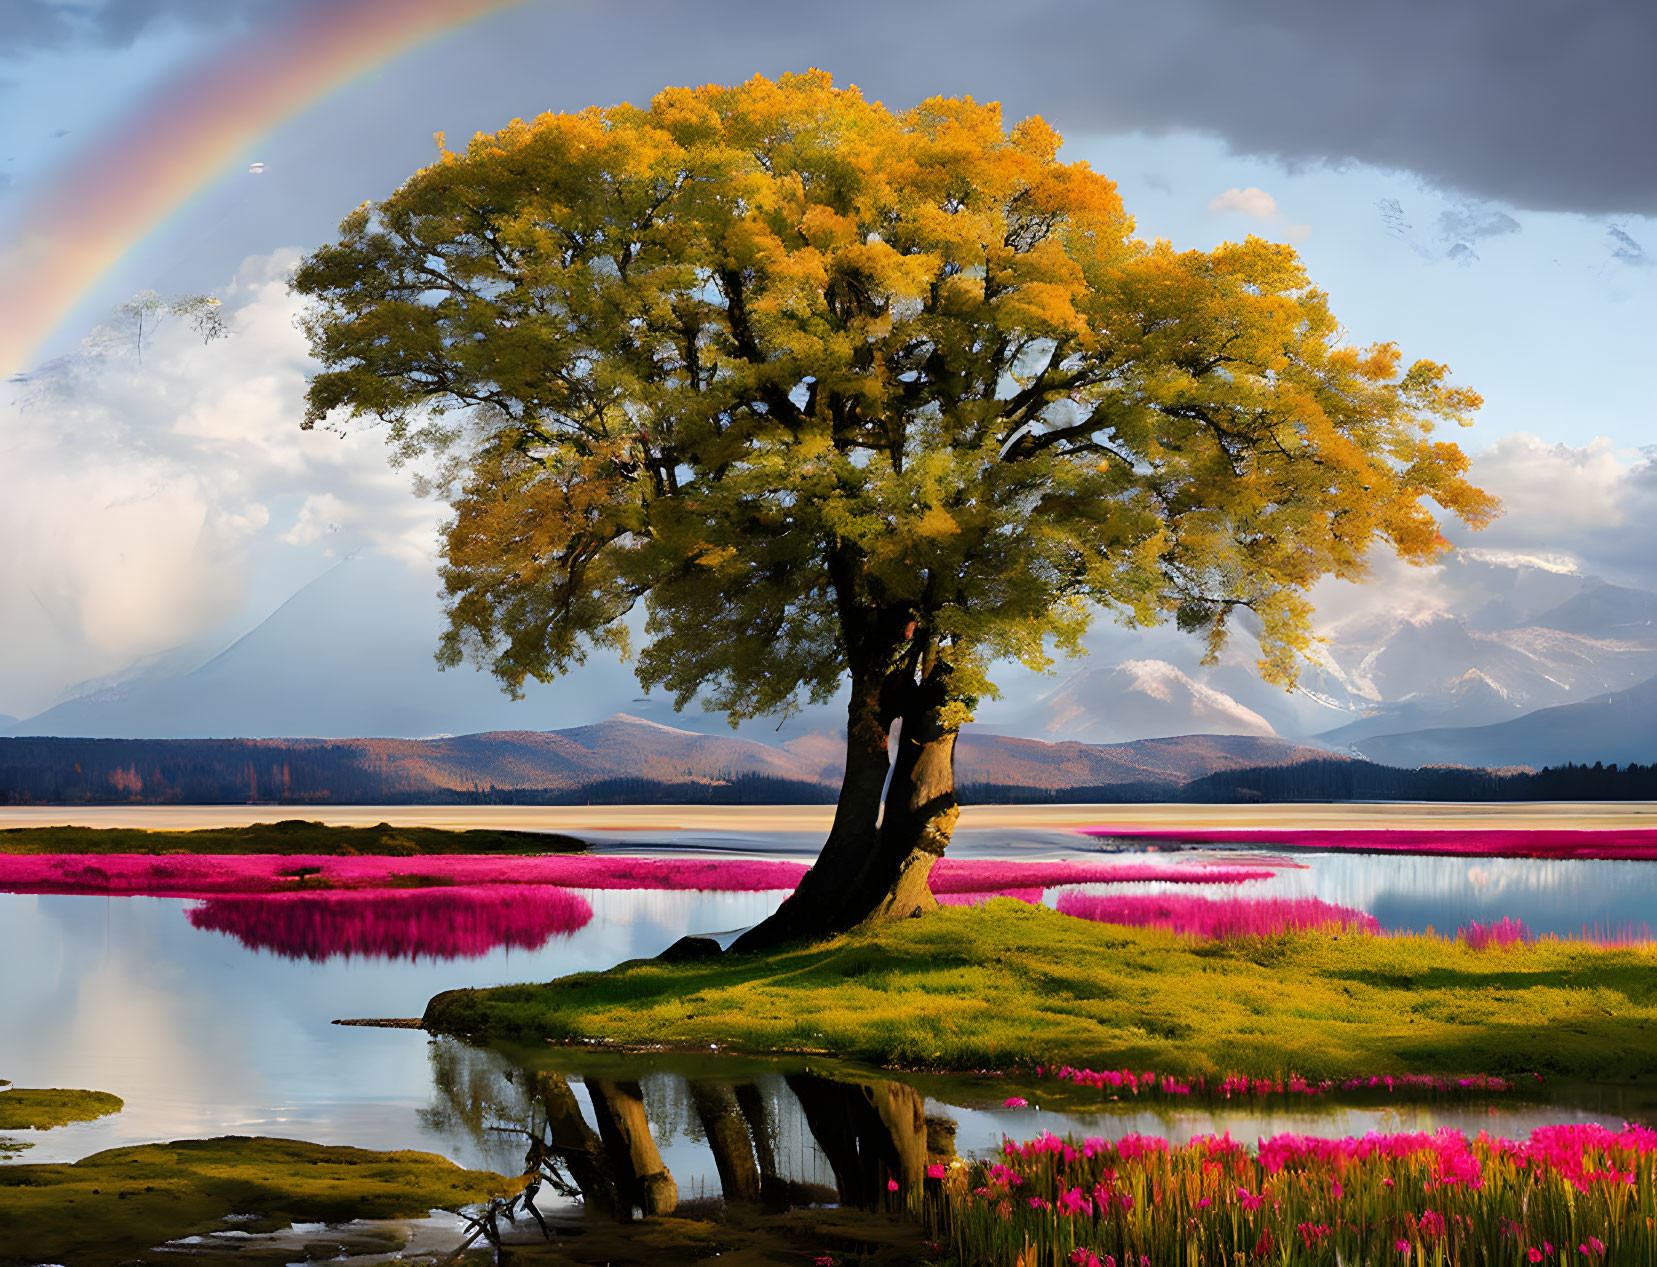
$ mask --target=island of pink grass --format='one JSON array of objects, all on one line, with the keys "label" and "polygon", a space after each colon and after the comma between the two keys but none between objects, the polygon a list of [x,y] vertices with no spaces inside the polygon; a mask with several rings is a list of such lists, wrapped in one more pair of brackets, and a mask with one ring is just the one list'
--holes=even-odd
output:
[{"label": "island of pink grass", "polygon": [[1518,1089],[1511,1079],[1482,1074],[1458,1077],[1422,1074],[1392,1074],[1351,1077],[1340,1080],[1310,1081],[1295,1074],[1273,1078],[1230,1074],[1210,1080],[1204,1075],[1185,1077],[1152,1071],[1118,1070],[1036,1065],[1034,1072],[1038,1078],[1049,1077],[1080,1086],[1138,1097],[1144,1095],[1211,1097],[1227,1100],[1243,1096],[1260,1097],[1274,1095],[1317,1097],[1338,1093],[1362,1093],[1367,1092],[1451,1095],[1507,1094]]},{"label": "island of pink grass", "polygon": [[215,896],[186,911],[190,923],[197,928],[229,934],[250,949],[269,950],[289,958],[319,961],[337,957],[416,958],[450,959],[479,957],[501,947],[538,950],[554,936],[571,934],[590,922],[593,908],[581,897],[562,889],[538,885],[460,886],[413,890],[332,890],[303,893]]},{"label": "island of pink grass", "polygon": [[1275,935],[1286,931],[1334,928],[1369,933],[1380,933],[1380,923],[1364,911],[1328,903],[1312,897],[1244,899],[1236,897],[1222,900],[1183,894],[1121,894],[1099,895],[1066,893],[1056,903],[1060,913],[1100,922],[1167,929],[1174,932],[1208,938]]},{"label": "island of pink grass", "polygon": [[1196,827],[1171,829],[1105,825],[1081,828],[1082,833],[1094,837],[1160,843],[1252,845],[1326,851],[1351,851],[1466,856],[1577,859],[1657,860],[1657,829],[1457,828],[1218,828]]},{"label": "island of pink grass", "polygon": [[[519,858],[494,855],[384,856],[69,854],[0,855],[0,892],[186,897],[291,891],[299,887],[341,889],[452,885],[542,885],[595,890],[791,891],[806,871],[805,864],[781,860],[649,858],[566,854]],[[1028,891],[1084,883],[1139,882],[1234,884],[1271,877],[1271,869],[1201,864],[1150,865],[1136,861],[1074,862],[1011,862],[943,859],[934,869],[933,888],[940,894]]]},{"label": "island of pink grass", "polygon": [[[1534,944],[1538,939],[1523,921],[1507,917],[1489,923],[1471,922],[1457,930],[1457,938],[1473,950],[1503,949]],[[1584,925],[1578,935],[1562,938],[1550,933],[1545,939],[1567,940],[1609,949],[1645,946],[1652,941],[1650,925],[1626,923],[1615,927]]]}]

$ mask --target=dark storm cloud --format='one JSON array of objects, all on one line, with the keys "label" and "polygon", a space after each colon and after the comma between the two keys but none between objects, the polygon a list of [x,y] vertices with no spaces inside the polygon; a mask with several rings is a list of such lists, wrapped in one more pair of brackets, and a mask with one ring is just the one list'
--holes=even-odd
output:
[{"label": "dark storm cloud", "polygon": [[[1071,133],[1194,129],[1219,135],[1235,149],[1299,164],[1353,160],[1410,170],[1447,189],[1520,208],[1608,214],[1657,214],[1657,78],[1647,64],[1657,44],[1657,4],[1646,0],[1394,0],[1386,4],[1330,3],[1326,0],[1138,0],[833,0],[530,0],[486,25],[497,72],[514,69],[545,86],[596,88],[595,100],[642,96],[660,84],[821,66],[895,104],[940,91],[1001,99],[1015,114],[1042,112]],[[37,0],[6,0],[23,18],[7,24],[15,48],[75,37],[115,44],[169,21],[221,26],[268,21],[304,6],[296,0],[110,0],[77,8]],[[506,30],[540,34],[539,47],[499,37]]]},{"label": "dark storm cloud", "polygon": [[68,42],[74,34],[74,12],[49,0],[7,0],[4,16],[4,25],[0,32],[0,55],[15,56],[34,49],[56,46]]},{"label": "dark storm cloud", "polygon": [[817,64],[895,104],[935,91],[1002,99],[1013,113],[1042,112],[1068,132],[1194,129],[1220,135],[1237,151],[1274,156],[1290,164],[1354,161],[1410,170],[1465,196],[1531,210],[1657,214],[1657,80],[1648,63],[1657,43],[1657,5],[1646,0],[1398,0],[1385,4],[1330,3],[1326,0],[1162,0],[1154,4],[1101,0],[844,0],[834,4],[716,0],[710,3],[621,3],[607,9],[616,28],[650,32],[649,45],[601,37],[589,48],[620,50],[607,68],[631,78],[690,58],[767,71]]}]

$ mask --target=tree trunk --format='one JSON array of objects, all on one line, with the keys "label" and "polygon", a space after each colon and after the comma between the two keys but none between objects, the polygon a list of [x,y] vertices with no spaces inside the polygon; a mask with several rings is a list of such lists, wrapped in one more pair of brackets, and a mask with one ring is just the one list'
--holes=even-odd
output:
[{"label": "tree trunk", "polygon": [[867,857],[850,901],[861,913],[860,920],[898,919],[918,915],[937,906],[929,885],[930,870],[948,846],[959,811],[954,788],[954,758],[958,729],[946,724],[944,709],[950,701],[948,665],[936,664],[905,696],[896,755],[876,847]]},{"label": "tree trunk", "polygon": [[[841,920],[840,908],[861,874],[879,838],[882,795],[891,768],[888,749],[888,721],[881,703],[884,674],[854,674],[848,713],[846,767],[830,832],[816,862],[775,915],[739,940],[739,949],[759,948],[748,941],[764,944],[836,930]],[[768,939],[754,937],[769,925],[779,934]]]},{"label": "tree trunk", "polygon": [[764,949],[782,942],[832,934],[859,923],[866,912],[854,910],[851,898],[879,841],[882,797],[891,768],[888,746],[898,669],[907,639],[903,615],[853,607],[843,602],[839,616],[851,667],[851,689],[848,707],[845,770],[831,830],[816,862],[778,911],[740,937],[732,948],[743,952]]},{"label": "tree trunk", "polygon": [[[903,681],[903,672],[885,672],[875,684],[872,674],[854,675],[848,727],[848,766],[833,827],[818,860],[778,911],[739,938],[732,948],[739,952],[759,950],[787,941],[833,935],[870,920],[907,918],[937,907],[929,886],[930,869],[946,848],[959,812],[954,791],[954,753],[958,731],[944,722],[944,707],[950,702],[948,665],[939,663],[919,682]],[[888,759],[888,724],[895,711],[899,724],[896,761]],[[890,774],[882,811],[880,788]]]}]

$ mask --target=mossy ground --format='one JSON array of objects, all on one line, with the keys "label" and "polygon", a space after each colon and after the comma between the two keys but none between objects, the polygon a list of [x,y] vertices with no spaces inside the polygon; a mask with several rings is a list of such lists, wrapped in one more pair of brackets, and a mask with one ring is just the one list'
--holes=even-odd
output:
[{"label": "mossy ground", "polygon": [[[144,1261],[144,1252],[166,1241],[223,1228],[256,1231],[279,1228],[296,1221],[331,1221],[422,1216],[434,1208],[457,1208],[506,1190],[510,1182],[491,1172],[465,1170],[434,1154],[415,1152],[384,1153],[275,1139],[226,1137],[209,1140],[135,1146],[101,1152],[74,1164],[0,1166],[0,1264],[56,1262],[85,1267]],[[226,1224],[226,1215],[258,1216]],[[163,1253],[155,1261],[172,1261],[177,1255]]]},{"label": "mossy ground", "polygon": [[1208,943],[1154,930],[1097,924],[1007,899],[979,908],[956,908],[763,955],[732,955],[687,962],[637,961],[544,984],[447,992],[428,1004],[427,1028],[490,1038],[730,1045],[749,1050],[821,1051],[860,1060],[922,1068],[973,1069],[1057,1062],[1194,1075],[1299,1073],[1310,1078],[1396,1073],[1524,1073],[1603,1079],[1657,1074],[1657,948],[1614,950],[1560,943],[1479,952],[1438,938],[1303,934]]},{"label": "mossy ground", "polygon": [[[589,1217],[575,1224],[551,1220],[555,1235],[550,1243],[532,1239],[513,1242],[509,1248],[510,1262],[528,1267],[700,1267],[801,1267],[827,1259],[839,1267],[913,1267],[936,1259],[927,1246],[928,1233],[919,1222],[880,1211],[864,1211],[842,1206],[775,1212],[737,1205],[709,1209],[703,1218],[693,1202],[685,1204],[675,1215],[622,1224]],[[462,1262],[482,1264],[497,1262],[490,1252],[481,1250]]]},{"label": "mossy ground", "polygon": [[0,853],[25,854],[240,854],[379,855],[536,854],[585,851],[586,843],[573,837],[550,833],[480,829],[462,831],[382,824],[368,827],[333,826],[314,821],[294,819],[245,826],[189,830],[159,830],[62,826],[0,829]]},{"label": "mossy ground", "polygon": [[81,1090],[20,1088],[13,1087],[0,1092],[0,1130],[36,1129],[42,1130],[82,1121],[88,1121],[121,1111],[124,1103],[119,1097],[103,1092]]}]

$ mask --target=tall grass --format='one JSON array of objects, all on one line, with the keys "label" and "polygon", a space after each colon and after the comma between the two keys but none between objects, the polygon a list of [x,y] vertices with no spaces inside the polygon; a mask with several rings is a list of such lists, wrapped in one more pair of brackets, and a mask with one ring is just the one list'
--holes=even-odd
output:
[{"label": "tall grass", "polygon": [[1159,1138],[1061,1140],[1047,1133],[1023,1144],[1005,1143],[999,1160],[931,1167],[923,1190],[910,1198],[946,1246],[945,1261],[961,1264],[1018,1264],[1022,1267],[1214,1267],[1242,1263],[1409,1267],[1542,1263],[1641,1264],[1657,1263],[1657,1131],[1631,1124],[1616,1132],[1594,1124],[1540,1127],[1522,1142],[1449,1131],[1326,1139],[1288,1135],[1262,1140],[1254,1151],[1226,1136],[1202,1137],[1178,1148]]}]

